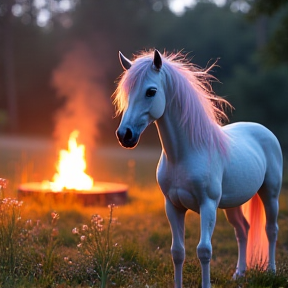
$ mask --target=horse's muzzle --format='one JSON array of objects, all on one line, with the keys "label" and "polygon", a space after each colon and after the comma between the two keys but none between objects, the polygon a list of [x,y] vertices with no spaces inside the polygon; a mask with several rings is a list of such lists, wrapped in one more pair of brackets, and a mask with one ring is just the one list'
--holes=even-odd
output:
[{"label": "horse's muzzle", "polygon": [[138,133],[134,131],[130,128],[124,128],[120,129],[120,128],[116,131],[116,135],[120,144],[125,148],[133,148],[137,145],[139,138],[139,133]]}]

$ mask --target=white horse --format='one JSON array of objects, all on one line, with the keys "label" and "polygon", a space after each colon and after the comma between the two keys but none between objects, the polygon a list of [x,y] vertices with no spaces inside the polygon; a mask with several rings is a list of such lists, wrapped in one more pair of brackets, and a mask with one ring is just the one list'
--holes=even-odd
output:
[{"label": "white horse", "polygon": [[[174,267],[174,282],[176,288],[182,287],[182,269],[185,257],[184,236],[184,219],[186,211],[190,209],[200,214],[200,241],[197,247],[197,255],[201,263],[203,288],[210,287],[210,262],[212,254],[211,239],[216,220],[217,208],[224,209],[227,219],[234,227],[238,245],[238,261],[234,277],[242,276],[249,265],[258,257],[267,268],[275,272],[275,249],[278,230],[277,220],[278,212],[278,198],[282,181],[282,155],[280,146],[276,138],[267,128],[255,123],[236,123],[221,127],[222,120],[226,117],[222,109],[222,104],[227,104],[226,100],[215,96],[209,84],[212,76],[207,72],[211,69],[201,70],[190,64],[180,54],[162,55],[157,50],[150,52],[144,52],[132,62],[119,52],[120,63],[125,70],[114,94],[114,103],[117,108],[117,114],[123,113],[117,134],[120,144],[126,148],[135,148],[142,133],[150,123],[155,123],[162,146],[162,151],[157,170],[157,180],[165,197],[165,207],[172,233],[172,243],[171,250]],[[252,233],[255,223],[264,229],[265,222],[269,247],[263,248],[268,251],[268,257],[254,249],[260,247],[261,237],[259,231],[253,234],[254,245],[249,239],[248,244],[252,247],[253,254],[246,257],[248,235]],[[247,218],[243,213],[242,205],[249,200],[251,205]],[[256,206],[262,208],[264,203],[265,212],[261,214]]]}]

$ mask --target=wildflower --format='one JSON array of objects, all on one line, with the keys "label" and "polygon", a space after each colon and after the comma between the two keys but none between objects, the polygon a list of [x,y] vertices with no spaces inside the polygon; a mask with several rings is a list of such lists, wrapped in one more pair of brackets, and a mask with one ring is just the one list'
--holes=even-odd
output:
[{"label": "wildflower", "polygon": [[56,225],[58,220],[60,219],[58,218],[60,218],[58,213],[54,212],[51,213],[52,221],[52,225]]},{"label": "wildflower", "polygon": [[18,207],[19,203],[18,204],[18,200],[14,199],[11,199],[11,205],[15,207]]},{"label": "wildflower", "polygon": [[92,215],[91,219],[91,223],[94,224],[96,224],[100,222],[103,222],[103,219],[100,215],[96,214],[94,215]]},{"label": "wildflower", "polygon": [[77,228],[73,228],[72,230],[72,234],[78,234],[79,233],[79,229]]},{"label": "wildflower", "polygon": [[5,199],[2,199],[2,204],[5,204],[3,205],[7,204],[7,198],[3,198]]},{"label": "wildflower", "polygon": [[1,178],[0,179],[0,189],[8,187],[7,186],[8,180]]},{"label": "wildflower", "polygon": [[52,231],[51,236],[54,237],[58,236],[59,234],[59,232],[57,228],[53,228]]},{"label": "wildflower", "polygon": [[28,221],[27,219],[25,226],[28,228],[32,228],[33,224],[33,222],[30,218]]},{"label": "wildflower", "polygon": [[88,229],[88,225],[83,225],[82,228],[83,231],[87,231]]},{"label": "wildflower", "polygon": [[67,262],[68,262],[69,258],[68,257],[64,257],[64,261]]},{"label": "wildflower", "polygon": [[97,223],[98,221],[98,215],[92,215],[91,220],[92,225],[93,223]]},{"label": "wildflower", "polygon": [[[113,241],[114,234],[111,229],[112,217],[112,209],[115,205],[110,205],[111,209],[107,221],[102,218],[99,214],[95,214],[91,216],[91,224],[89,227],[86,225],[82,225],[81,229],[83,232],[79,236],[81,241],[77,246],[77,250],[79,254],[83,252],[83,248],[85,248],[85,256],[88,255],[93,258],[93,270],[98,276],[101,280],[101,287],[107,287],[106,283],[110,275],[118,268],[114,265],[120,258],[120,252],[119,245]],[[117,263],[117,267],[121,268],[121,273],[126,273],[126,267],[119,267]],[[74,227],[74,234],[79,233]],[[98,275],[99,271],[101,271],[101,275]],[[108,226],[104,227],[104,224]],[[106,231],[104,233],[100,231]],[[101,223],[105,221],[105,223]]]}]

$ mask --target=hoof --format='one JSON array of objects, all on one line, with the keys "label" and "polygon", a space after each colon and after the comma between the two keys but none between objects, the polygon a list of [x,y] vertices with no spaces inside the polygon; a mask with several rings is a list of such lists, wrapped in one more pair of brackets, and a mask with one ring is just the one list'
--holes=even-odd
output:
[{"label": "hoof", "polygon": [[240,278],[245,276],[245,270],[243,271],[238,270],[238,268],[236,268],[236,270],[234,274],[233,275],[232,279],[235,280],[239,279]]},{"label": "hoof", "polygon": [[276,266],[274,265],[270,266],[270,264],[267,269],[267,271],[272,273],[275,274],[276,272]]}]

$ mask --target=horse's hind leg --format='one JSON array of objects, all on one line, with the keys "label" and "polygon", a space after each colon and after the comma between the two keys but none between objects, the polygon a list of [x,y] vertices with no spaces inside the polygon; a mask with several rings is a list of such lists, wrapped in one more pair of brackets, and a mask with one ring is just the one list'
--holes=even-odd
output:
[{"label": "horse's hind leg", "polygon": [[236,270],[233,276],[234,280],[237,276],[241,276],[245,273],[246,267],[246,253],[248,234],[249,229],[249,225],[243,214],[241,207],[241,206],[235,208],[231,208],[224,210],[228,221],[234,228],[238,246],[238,258]]},{"label": "horse's hind leg", "polygon": [[265,211],[266,217],[266,232],[269,244],[269,250],[268,269],[274,271],[276,270],[275,259],[276,242],[278,233],[278,226],[277,222],[279,206],[278,199],[281,187],[280,183],[272,185],[269,183],[265,182],[261,188],[258,193],[263,203]]}]

